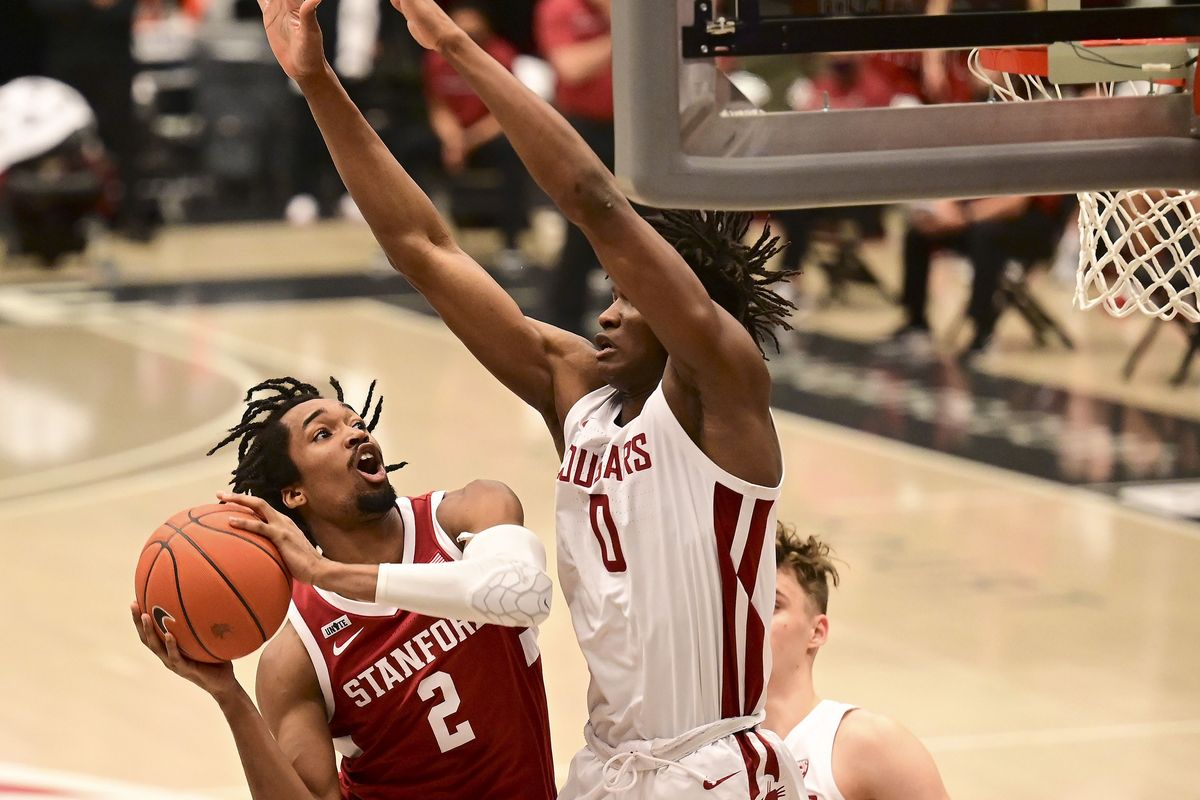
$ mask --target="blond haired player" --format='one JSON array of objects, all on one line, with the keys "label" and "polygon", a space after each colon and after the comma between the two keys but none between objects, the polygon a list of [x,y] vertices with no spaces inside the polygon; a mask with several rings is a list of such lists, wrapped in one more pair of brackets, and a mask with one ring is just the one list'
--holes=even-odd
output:
[{"label": "blond haired player", "polygon": [[803,541],[781,523],[776,526],[776,602],[770,634],[775,666],[768,685],[766,726],[782,736],[803,772],[808,800],[947,800],[947,792],[931,755],[913,734],[888,717],[847,704],[819,698],[813,684],[813,665],[818,651],[827,641],[830,626],[827,613],[830,582],[836,587],[839,579],[827,545],[812,536]]}]

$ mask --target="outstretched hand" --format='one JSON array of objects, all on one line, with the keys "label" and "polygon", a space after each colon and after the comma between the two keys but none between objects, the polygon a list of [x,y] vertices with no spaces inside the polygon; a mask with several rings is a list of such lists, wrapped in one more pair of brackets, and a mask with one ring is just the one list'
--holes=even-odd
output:
[{"label": "outstretched hand", "polygon": [[223,695],[227,695],[240,689],[230,662],[211,663],[195,661],[182,654],[175,638],[169,631],[174,619],[165,622],[168,632],[160,636],[150,615],[143,612],[135,601],[130,606],[132,619],[142,644],[157,656],[168,669],[202,688],[219,699]]},{"label": "outstretched hand", "polygon": [[408,22],[408,27],[414,38],[424,49],[437,50],[441,42],[460,29],[438,4],[435,0],[391,0],[392,5],[405,16]]},{"label": "outstretched hand", "polygon": [[291,519],[274,508],[262,499],[250,495],[220,492],[216,495],[221,502],[241,506],[254,517],[231,516],[228,523],[233,527],[266,537],[274,544],[294,578],[306,584],[311,584],[324,559]]},{"label": "outstretched hand", "polygon": [[322,0],[259,0],[265,30],[270,47],[280,65],[288,76],[299,83],[305,79],[322,73],[326,67],[321,30],[316,19],[316,10]]}]

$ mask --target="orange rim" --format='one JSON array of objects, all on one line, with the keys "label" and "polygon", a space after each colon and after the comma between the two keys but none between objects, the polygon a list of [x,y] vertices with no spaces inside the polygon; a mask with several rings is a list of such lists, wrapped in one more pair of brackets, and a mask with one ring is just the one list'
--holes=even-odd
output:
[{"label": "orange rim", "polygon": [[1048,63],[1047,46],[1035,46],[1033,47],[979,48],[979,62],[982,67],[990,70],[1015,74],[1048,76]]},{"label": "orange rim", "polygon": [[[1048,48],[1044,45],[1031,46],[988,48],[979,48],[979,64],[986,69],[1016,74],[1048,76]],[[1163,44],[1180,44],[1200,40],[1193,37],[1170,37],[1164,38],[1120,39],[1108,40],[1085,40],[1080,42],[1081,46],[1092,48]],[[1163,83],[1180,83],[1177,81],[1163,81]]]},{"label": "orange rim", "polygon": [[[979,64],[984,68],[993,71],[1030,76],[1048,77],[1048,47],[1044,45],[1030,46],[991,48],[979,48]],[[1200,41],[1200,37],[1165,37],[1153,38],[1101,40],[1084,40],[1080,42],[1081,46],[1090,48],[1164,44],[1181,44]],[[1181,78],[1154,80],[1155,84],[1180,88],[1186,86],[1186,81]],[[1196,111],[1200,114],[1200,93],[1196,97]],[[1196,72],[1200,72],[1199,64]]]}]

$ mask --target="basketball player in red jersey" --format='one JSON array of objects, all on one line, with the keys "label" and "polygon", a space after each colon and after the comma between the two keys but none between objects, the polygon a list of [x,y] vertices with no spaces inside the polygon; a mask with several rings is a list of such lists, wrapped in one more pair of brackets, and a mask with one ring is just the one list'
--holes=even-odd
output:
[{"label": "basketball player in red jersey", "polygon": [[[337,399],[322,398],[314,386],[284,377],[251,388],[244,418],[215,449],[240,438],[233,488],[242,494],[220,494],[222,500],[241,503],[262,519],[238,525],[285,543],[287,533],[303,542],[307,559],[285,552],[296,579],[287,623],[264,649],[257,674],[257,709],[238,683],[230,664],[202,664],[183,657],[165,621],[162,639],[135,603],[131,609],[143,643],[174,671],[212,693],[229,722],[254,799],[387,800],[402,798],[554,798],[555,788],[542,670],[533,629],[548,613],[551,584],[544,572],[545,552],[534,535],[523,528],[521,503],[505,485],[478,480],[456,491],[398,498],[387,477],[388,468],[372,433],[381,405],[367,423],[370,396],[361,414]],[[320,557],[304,537],[321,547]]]},{"label": "basketball player in red jersey", "polygon": [[782,736],[804,773],[807,800],[948,800],[948,796],[932,756],[913,734],[888,717],[843,703],[819,698],[813,686],[813,665],[818,651],[827,642],[829,627],[827,613],[830,584],[837,585],[838,575],[827,546],[813,536],[802,542],[792,531],[779,524],[776,531],[776,558],[778,565],[775,608],[771,624],[771,642],[775,666],[768,685],[766,726]]},{"label": "basketball player in red jersey", "polygon": [[576,757],[560,796],[731,800],[801,797],[800,773],[778,738],[760,728],[770,658],[765,635],[775,591],[771,533],[784,465],[769,405],[771,382],[759,346],[786,317],[790,307],[767,287],[775,277],[764,268],[776,244],[765,235],[754,247],[742,243],[750,215],[667,213],[649,223],[631,207],[610,173],[565,120],[469,40],[433,0],[395,0],[419,43],[443,56],[483,99],[532,174],[568,218],[583,230],[614,283],[613,303],[602,315],[596,343],[525,318],[516,304],[453,240],[444,222],[350,101],[321,55],[314,0],[261,0],[270,41],[280,63],[304,94],[346,185],[394,267],[407,277],[484,366],[543,417],[562,460],[556,484],[558,574],[591,675],[587,745]]}]

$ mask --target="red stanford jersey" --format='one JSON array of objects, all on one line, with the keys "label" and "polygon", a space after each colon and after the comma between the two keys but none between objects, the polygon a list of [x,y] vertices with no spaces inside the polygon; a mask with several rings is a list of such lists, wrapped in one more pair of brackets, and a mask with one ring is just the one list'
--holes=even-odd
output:
[{"label": "red stanford jersey", "polygon": [[[469,798],[554,798],[555,791],[547,712],[540,659],[533,630],[441,619],[344,598],[297,582],[288,616],[310,655],[325,698],[331,734],[342,759],[340,773],[343,797],[349,800]],[[403,563],[437,563],[461,558],[461,553],[435,519],[443,491],[419,497],[397,500],[405,526]]]}]

